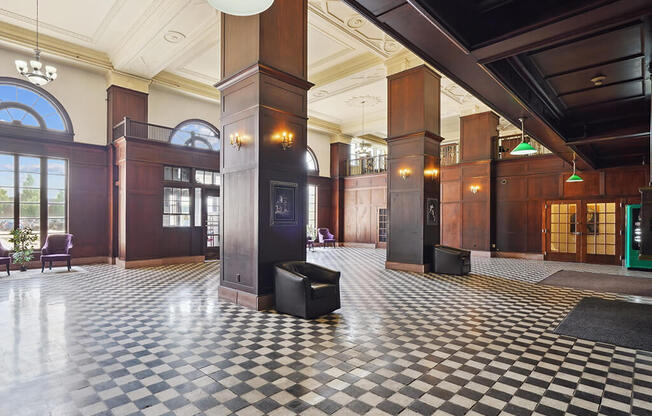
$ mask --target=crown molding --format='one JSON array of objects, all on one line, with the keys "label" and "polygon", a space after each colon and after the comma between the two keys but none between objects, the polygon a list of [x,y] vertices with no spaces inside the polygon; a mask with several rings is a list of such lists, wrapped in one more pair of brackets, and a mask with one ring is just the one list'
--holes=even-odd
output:
[{"label": "crown molding", "polygon": [[[107,54],[52,37],[47,35],[39,34],[39,48],[44,52],[64,58],[83,63],[107,70],[113,70],[113,66]],[[16,45],[33,49],[35,46],[36,36],[34,31],[17,26],[8,23],[0,22],[0,40]]]},{"label": "crown molding", "polygon": [[317,87],[331,83],[371,68],[375,66],[383,64],[383,60],[372,53],[365,53],[361,55],[323,71],[309,76],[310,81]]},{"label": "crown molding", "polygon": [[[103,70],[108,71],[106,75],[107,85],[117,85],[143,92],[148,92],[150,83],[184,91],[192,94],[219,101],[220,97],[219,92],[209,84],[205,84],[164,71],[149,79],[129,74],[115,69],[107,54],[46,35],[39,34],[39,47],[43,52],[78,63],[82,63]],[[0,40],[10,44],[28,48],[33,48],[35,44],[35,32],[30,30],[6,23],[0,21]]]},{"label": "crown molding", "polygon": [[151,83],[151,80],[139,77],[134,76],[116,71],[110,70],[106,72],[107,88],[113,85],[145,93],[149,93],[149,87]]},{"label": "crown molding", "polygon": [[159,85],[174,89],[180,90],[219,102],[220,100],[220,93],[217,89],[210,85],[195,81],[166,71],[163,71],[152,78],[152,84]]},{"label": "crown molding", "polygon": [[339,125],[322,119],[311,116],[309,116],[308,123],[308,129],[318,131],[324,133],[335,135],[341,135],[342,133],[341,129]]}]

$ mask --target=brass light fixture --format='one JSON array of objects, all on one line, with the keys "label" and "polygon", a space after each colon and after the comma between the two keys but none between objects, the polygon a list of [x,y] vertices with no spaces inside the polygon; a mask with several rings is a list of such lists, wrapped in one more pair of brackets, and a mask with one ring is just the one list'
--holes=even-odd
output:
[{"label": "brass light fixture", "polygon": [[231,134],[230,137],[230,145],[238,151],[239,151],[242,144],[242,140],[240,135],[236,132],[235,134]]},{"label": "brass light fixture", "polygon": [[36,2],[36,45],[34,51],[34,59],[30,60],[29,64],[23,60],[15,60],[15,65],[18,72],[33,84],[39,86],[43,86],[53,81],[57,78],[57,68],[51,65],[46,65],[44,69],[40,57],[41,52],[39,48],[39,4],[38,0]]},{"label": "brass light fixture", "polygon": [[476,193],[480,190],[480,186],[476,185],[471,185],[470,187],[470,191],[474,194],[478,194]]},{"label": "brass light fixture", "polygon": [[425,175],[430,177],[430,178],[433,182],[436,176],[437,177],[439,173],[439,170],[435,168],[431,168],[433,169],[426,169],[424,172]]},{"label": "brass light fixture", "polygon": [[410,176],[411,172],[412,171],[408,168],[400,168],[398,172],[400,177],[404,180],[405,180]]},{"label": "brass light fixture", "polygon": [[283,152],[284,151],[291,149],[294,143],[294,137],[292,133],[288,133],[284,131],[280,136],[280,141]]},{"label": "brass light fixture", "polygon": [[590,80],[594,85],[596,87],[601,86],[603,85],[606,78],[607,77],[601,74],[598,74]]}]

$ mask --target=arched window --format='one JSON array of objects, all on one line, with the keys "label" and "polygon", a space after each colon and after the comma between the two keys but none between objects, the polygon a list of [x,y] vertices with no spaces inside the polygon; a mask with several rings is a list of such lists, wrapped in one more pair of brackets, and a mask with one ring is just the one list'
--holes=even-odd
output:
[{"label": "arched window", "polygon": [[319,168],[317,159],[313,151],[308,146],[305,157],[305,162],[308,173],[308,174],[315,175],[319,175]]},{"label": "arched window", "polygon": [[45,90],[30,83],[22,80],[6,77],[0,77],[0,130],[4,133],[11,136],[39,138],[49,138],[72,141],[73,135],[72,123],[67,113],[59,101]]},{"label": "arched window", "polygon": [[209,123],[205,121],[196,119],[191,119],[183,122],[177,125],[170,136],[170,143],[184,146],[188,146],[200,149],[216,151],[220,151],[220,134],[219,130]]}]

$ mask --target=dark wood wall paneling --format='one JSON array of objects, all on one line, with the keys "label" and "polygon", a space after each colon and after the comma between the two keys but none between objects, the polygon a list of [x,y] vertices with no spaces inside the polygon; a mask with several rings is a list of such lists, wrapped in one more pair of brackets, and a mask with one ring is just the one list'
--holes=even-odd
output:
[{"label": "dark wood wall paneling", "polygon": [[331,218],[332,232],[338,241],[344,241],[344,178],[346,174],[346,162],[350,156],[350,145],[346,143],[337,142],[331,144],[330,150],[331,176],[332,180],[331,213]]},{"label": "dark wood wall paneling", "polygon": [[[501,251],[539,253],[543,251],[541,234],[544,202],[548,200],[576,199],[585,200],[613,200],[626,204],[640,201],[639,188],[647,183],[649,174],[646,166],[632,166],[580,172],[584,182],[578,183],[566,183],[565,180],[570,174],[569,166],[554,155],[494,161],[493,174],[495,233],[495,249]],[[461,228],[466,218],[461,208],[465,199],[473,198],[464,188],[468,187],[467,179],[460,180],[460,171],[464,170],[464,164],[442,167],[442,242],[446,244],[468,248],[468,241],[474,239],[475,235],[472,229]]]},{"label": "dark wood wall paneling", "polygon": [[382,208],[387,208],[387,174],[383,174],[366,175],[358,177],[348,177],[344,179],[344,204],[345,220],[343,241],[351,243],[378,244],[378,210]]},{"label": "dark wood wall paneling", "polygon": [[69,232],[74,234],[74,256],[78,258],[85,257],[103,257],[108,256],[108,179],[107,148],[103,146],[98,146],[76,143],[55,142],[46,140],[28,140],[16,139],[1,137],[0,142],[0,152],[47,157],[67,159],[69,168],[68,183],[69,198],[68,203],[68,212]]},{"label": "dark wood wall paneling", "polygon": [[178,182],[163,182],[163,166],[177,166],[216,171],[220,170],[219,153],[185,148],[168,144],[131,138],[122,138],[115,142],[117,160],[120,176],[118,195],[119,205],[119,258],[128,261],[201,255],[202,241],[202,230],[193,226],[180,228],[162,227],[163,208],[163,188],[167,186],[193,189],[193,184]]},{"label": "dark wood wall paneling", "polygon": [[114,85],[111,85],[107,90],[108,128],[107,135],[107,143],[110,143],[112,139],[112,131],[113,127],[122,121],[126,117],[139,121],[148,122],[148,94]]}]

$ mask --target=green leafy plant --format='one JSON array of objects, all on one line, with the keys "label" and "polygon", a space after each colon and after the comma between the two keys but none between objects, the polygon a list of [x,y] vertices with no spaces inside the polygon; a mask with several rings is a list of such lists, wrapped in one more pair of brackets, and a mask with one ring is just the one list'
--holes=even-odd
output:
[{"label": "green leafy plant", "polygon": [[314,240],[317,238],[317,228],[313,227],[312,227],[309,225],[306,226],[307,236]]},{"label": "green leafy plant", "polygon": [[38,238],[37,236],[30,227],[21,227],[14,229],[11,233],[11,237],[8,241],[14,245],[13,258],[14,262],[19,265],[21,271],[25,271],[26,269],[25,265],[33,259],[33,251],[32,247]]}]

